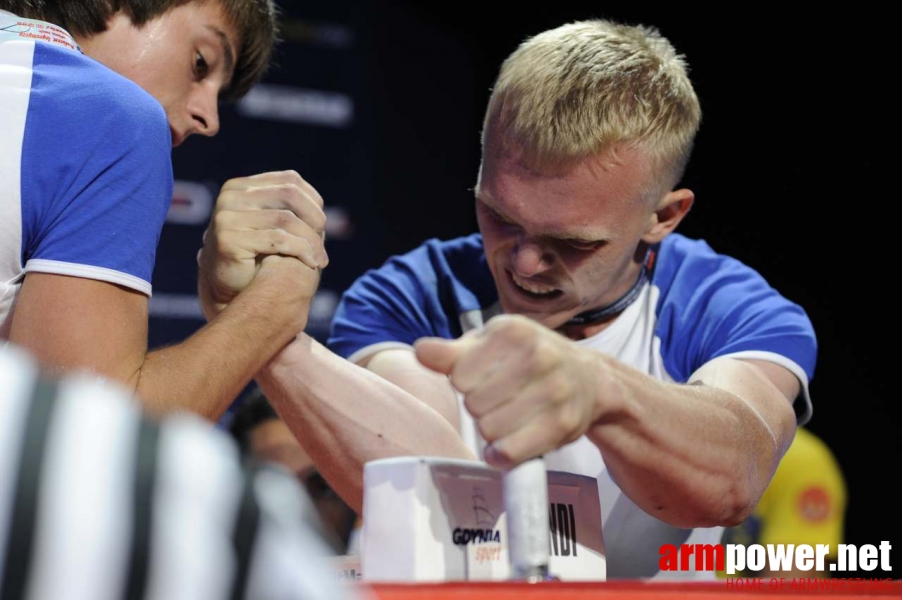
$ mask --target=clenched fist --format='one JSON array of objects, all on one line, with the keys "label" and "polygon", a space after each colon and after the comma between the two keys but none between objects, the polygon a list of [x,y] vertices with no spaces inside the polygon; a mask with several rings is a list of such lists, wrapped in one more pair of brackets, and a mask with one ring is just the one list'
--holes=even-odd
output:
[{"label": "clenched fist", "polygon": [[325,216],[322,199],[318,192],[295,171],[282,171],[232,179],[223,184],[209,225],[204,234],[204,244],[198,255],[200,295],[205,315],[211,319],[254,279],[264,257],[275,255],[295,258],[317,273],[301,280],[312,287],[308,295],[311,299],[318,283],[318,271],[327,265],[328,259],[324,246]]},{"label": "clenched fist", "polygon": [[577,346],[561,335],[525,317],[517,315],[501,315],[490,320],[482,331],[470,332],[456,340],[425,338],[415,344],[417,358],[426,367],[449,376],[452,384],[464,397],[465,407],[474,418],[482,436],[489,444],[484,459],[498,468],[509,468],[576,440],[600,417],[600,407],[597,401],[601,355]]}]

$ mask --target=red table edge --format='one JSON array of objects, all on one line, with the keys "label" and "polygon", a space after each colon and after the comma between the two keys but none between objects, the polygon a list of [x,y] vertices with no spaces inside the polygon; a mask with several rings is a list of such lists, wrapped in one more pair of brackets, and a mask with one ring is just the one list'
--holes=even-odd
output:
[{"label": "red table edge", "polygon": [[881,579],[879,585],[875,580],[863,579],[858,582],[847,580],[843,582],[838,578],[834,581],[843,583],[849,589],[790,589],[790,580],[785,581],[783,589],[770,589],[770,579],[762,579],[762,589],[739,588],[735,583],[730,588],[725,580],[709,582],[657,582],[633,580],[598,582],[546,582],[538,584],[511,582],[388,583],[372,582],[359,582],[355,585],[362,593],[364,600],[452,600],[484,598],[490,600],[537,600],[543,598],[566,598],[570,600],[587,600],[593,598],[608,600],[652,600],[663,597],[672,598],[682,597],[691,598],[703,597],[707,600],[714,600],[720,597],[737,599],[755,596],[765,596],[774,600],[788,599],[809,596],[832,596],[849,600],[855,600],[878,597],[902,598],[902,579],[891,580]]}]

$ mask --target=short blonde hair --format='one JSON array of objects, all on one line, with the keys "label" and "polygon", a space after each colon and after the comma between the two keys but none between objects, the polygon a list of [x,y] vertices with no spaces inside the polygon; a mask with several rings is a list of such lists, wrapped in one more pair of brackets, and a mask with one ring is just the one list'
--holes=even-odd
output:
[{"label": "short blonde hair", "polygon": [[629,26],[602,20],[590,20],[567,24],[527,39],[503,64],[490,98],[481,136],[484,150],[489,135],[500,135],[505,145],[516,147],[520,160],[536,170],[565,169],[587,158],[613,153],[627,144],[647,153],[671,190],[682,177],[701,118],[700,104],[689,79],[686,61],[656,29],[644,26]]}]

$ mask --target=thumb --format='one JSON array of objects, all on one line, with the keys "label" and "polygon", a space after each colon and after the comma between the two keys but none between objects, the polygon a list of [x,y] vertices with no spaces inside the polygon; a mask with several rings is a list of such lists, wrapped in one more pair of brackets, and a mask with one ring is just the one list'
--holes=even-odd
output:
[{"label": "thumb", "polygon": [[433,337],[426,337],[415,341],[414,346],[416,356],[420,363],[432,370],[446,375],[450,375],[459,359],[473,343],[467,338],[460,338],[456,340],[449,340]]}]

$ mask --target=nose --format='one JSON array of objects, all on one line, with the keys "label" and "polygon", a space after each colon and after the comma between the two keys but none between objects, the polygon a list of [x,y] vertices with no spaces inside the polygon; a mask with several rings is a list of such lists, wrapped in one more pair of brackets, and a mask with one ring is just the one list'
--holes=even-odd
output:
[{"label": "nose", "polygon": [[538,238],[521,234],[512,248],[511,262],[516,274],[522,277],[532,277],[550,269],[554,262],[554,255],[545,248]]},{"label": "nose", "polygon": [[218,111],[218,91],[203,87],[194,91],[189,100],[188,110],[191,120],[192,125],[190,133],[197,133],[209,137],[215,136],[218,133],[220,126]]}]

